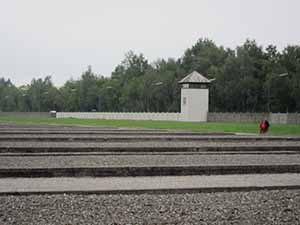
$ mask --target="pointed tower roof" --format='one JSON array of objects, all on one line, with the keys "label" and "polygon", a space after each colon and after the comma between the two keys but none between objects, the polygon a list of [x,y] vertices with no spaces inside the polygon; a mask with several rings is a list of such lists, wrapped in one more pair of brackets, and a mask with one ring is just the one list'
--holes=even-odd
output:
[{"label": "pointed tower roof", "polygon": [[185,77],[181,80],[179,82],[180,84],[189,83],[208,83],[212,82],[205,77],[196,71],[193,71],[193,72]]}]

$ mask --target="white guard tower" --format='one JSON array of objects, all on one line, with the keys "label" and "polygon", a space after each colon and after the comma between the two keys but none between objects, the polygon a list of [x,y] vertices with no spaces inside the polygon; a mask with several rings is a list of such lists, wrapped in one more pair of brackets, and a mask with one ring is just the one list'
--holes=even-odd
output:
[{"label": "white guard tower", "polygon": [[196,121],[207,122],[207,117],[209,102],[209,88],[208,88],[210,81],[202,75],[195,71],[183,78],[180,82],[178,83],[182,85],[181,90],[181,121]]}]

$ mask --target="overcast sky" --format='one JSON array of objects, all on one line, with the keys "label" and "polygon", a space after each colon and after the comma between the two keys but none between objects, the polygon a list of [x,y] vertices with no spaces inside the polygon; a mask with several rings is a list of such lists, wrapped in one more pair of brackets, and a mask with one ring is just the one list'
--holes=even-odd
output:
[{"label": "overcast sky", "polygon": [[159,58],[178,58],[201,37],[206,37],[215,41],[217,45],[233,48],[244,43],[247,38],[255,39],[261,45],[275,44],[281,49],[289,44],[299,44],[300,36],[299,24],[300,20],[300,0],[169,0],[48,0],[0,0],[0,77],[10,78],[14,84],[18,85],[30,83],[31,79],[51,75],[55,84],[59,86],[72,77],[77,80],[89,64],[95,73],[109,76],[114,69],[124,58],[124,54],[130,50],[144,55],[150,62]]}]

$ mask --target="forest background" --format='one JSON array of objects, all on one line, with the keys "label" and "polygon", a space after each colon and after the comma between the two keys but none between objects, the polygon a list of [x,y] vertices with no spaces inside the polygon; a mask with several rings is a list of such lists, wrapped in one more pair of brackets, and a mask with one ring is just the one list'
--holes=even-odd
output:
[{"label": "forest background", "polygon": [[151,63],[141,54],[137,54],[131,51],[125,54],[124,60],[116,66],[110,77],[95,74],[90,66],[77,80],[70,79],[61,87],[55,87],[49,75],[43,79],[33,79],[30,84],[17,87],[8,78],[0,77],[0,111],[47,112],[51,110],[62,111],[74,111],[125,112],[180,112],[180,88],[178,81],[191,72],[195,70],[210,79],[215,79],[210,86],[209,107],[210,112],[300,112],[300,45],[290,45],[279,51],[275,45],[263,47],[257,44],[255,40],[246,40],[244,44],[233,49],[217,45],[210,39],[199,39],[192,47],[187,49],[179,59],[158,59]]}]

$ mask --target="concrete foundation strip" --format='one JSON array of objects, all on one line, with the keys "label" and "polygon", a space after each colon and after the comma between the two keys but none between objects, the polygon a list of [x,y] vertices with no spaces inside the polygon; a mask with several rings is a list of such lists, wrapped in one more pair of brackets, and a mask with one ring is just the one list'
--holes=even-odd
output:
[{"label": "concrete foundation strip", "polygon": [[220,191],[240,191],[284,189],[300,189],[300,174],[287,173],[289,174],[266,174],[236,175],[184,176],[140,177],[128,177],[122,178],[118,177],[96,178],[87,177],[81,178],[8,178],[0,179],[0,195],[21,195],[44,194],[61,194],[65,193],[70,194],[116,194],[161,193],[213,192]]}]

